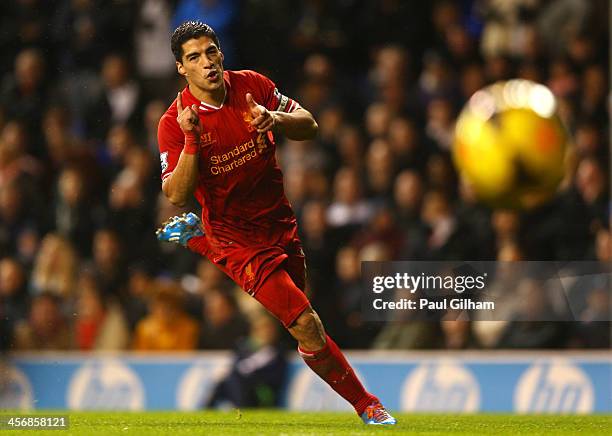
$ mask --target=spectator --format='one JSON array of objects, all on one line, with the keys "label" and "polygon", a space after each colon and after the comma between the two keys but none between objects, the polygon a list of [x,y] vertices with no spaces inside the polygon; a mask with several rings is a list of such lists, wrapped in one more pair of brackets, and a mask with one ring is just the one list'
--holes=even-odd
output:
[{"label": "spectator", "polygon": [[517,240],[520,223],[520,217],[516,212],[507,210],[496,210],[492,215],[491,219],[498,247],[500,247],[507,243],[511,243]]},{"label": "spectator", "polygon": [[428,226],[429,230],[424,255],[430,259],[441,260],[464,259],[470,257],[465,255],[468,248],[467,240],[468,234],[459,230],[459,224],[446,195],[439,191],[431,191],[424,194],[423,206],[421,216],[422,221]]},{"label": "spectator", "polygon": [[6,256],[17,253],[18,240],[20,236],[28,230],[28,223],[26,219],[25,200],[22,192],[17,183],[0,184],[0,255]]},{"label": "spectator", "polygon": [[558,322],[557,316],[552,310],[546,291],[537,281],[530,279],[522,279],[517,289],[517,299],[519,303],[516,311],[507,325],[497,345],[498,348],[555,348],[562,347],[567,340],[564,323]]},{"label": "spectator", "polygon": [[430,152],[425,146],[425,143],[420,140],[419,135],[411,119],[404,117],[397,117],[392,119],[389,126],[388,135],[389,143],[391,147],[396,165],[402,168],[413,169],[423,171],[425,161],[426,163]]},{"label": "spectator", "polygon": [[200,259],[197,265],[196,271],[199,282],[199,286],[197,290],[198,293],[203,296],[214,290],[227,290],[230,285],[229,284],[228,277],[208,259]]},{"label": "spectator", "polygon": [[363,153],[364,147],[362,134],[358,127],[353,125],[345,125],[340,131],[338,137],[338,152],[340,161],[340,165],[350,168],[356,171],[361,171],[364,164],[363,159]]},{"label": "spectator", "polygon": [[450,319],[441,321],[441,328],[444,338],[444,348],[452,350],[457,350],[471,348],[475,348],[475,343],[471,331],[471,324],[468,320],[459,320],[461,319],[451,320]]},{"label": "spectator", "polygon": [[610,345],[611,337],[609,326],[609,322],[610,306],[609,282],[605,281],[602,286],[592,290],[587,297],[587,307],[580,316],[579,324],[577,329],[578,333],[578,346],[593,348],[609,349]]},{"label": "spectator", "polygon": [[307,261],[307,287],[309,291],[311,304],[316,307],[319,314],[326,323],[326,325],[331,323],[337,310],[336,301],[334,297],[336,290],[330,280],[335,274],[334,264],[339,243],[337,236],[329,227],[326,216],[326,205],[319,201],[310,201],[304,206],[300,225],[302,242]]},{"label": "spectator", "polygon": [[53,212],[54,216],[54,225],[56,232],[69,240],[75,247],[81,256],[85,256],[90,252],[92,239],[94,230],[94,218],[93,213],[96,209],[92,199],[88,196],[86,180],[81,171],[76,167],[67,167],[60,173],[57,183],[57,197],[55,202],[56,206]]},{"label": "spectator", "polygon": [[204,296],[204,322],[200,331],[198,348],[203,349],[221,349],[234,348],[239,340],[247,336],[249,327],[244,314],[240,312],[236,300],[233,295],[229,292],[216,289],[211,289]]},{"label": "spectator", "polygon": [[155,283],[147,265],[143,263],[134,265],[130,269],[127,289],[127,293],[124,298],[120,300],[125,313],[126,320],[129,326],[129,331],[134,331],[137,324],[147,316],[147,303],[154,293],[155,287]]},{"label": "spectator", "polygon": [[47,293],[42,293],[33,298],[29,316],[27,320],[19,322],[15,328],[15,348],[18,350],[67,350],[71,348],[71,336],[68,324],[61,312],[61,299],[53,294]]},{"label": "spectator", "polygon": [[109,212],[107,222],[108,226],[114,229],[119,239],[123,242],[122,253],[125,259],[129,261],[135,260],[140,255],[145,254],[150,244],[146,246],[145,241],[150,240],[153,233],[152,225],[148,223],[145,188],[140,181],[137,173],[127,166],[118,175],[112,183],[109,192]]},{"label": "spectator", "polygon": [[127,272],[122,249],[121,243],[116,232],[109,229],[100,229],[95,232],[93,243],[93,262],[92,267],[103,292],[106,295],[122,296],[127,279]]},{"label": "spectator", "polygon": [[606,100],[608,85],[604,68],[597,64],[593,64],[588,66],[584,71],[582,78],[582,97],[579,103],[579,109],[585,118],[590,118],[598,121],[598,124],[604,123],[607,119],[606,110]]},{"label": "spectator", "polygon": [[309,196],[308,187],[308,172],[304,165],[300,164],[296,164],[291,167],[284,179],[285,193],[292,206],[297,218],[300,219],[302,212],[303,206]]},{"label": "spectator", "polygon": [[383,103],[372,103],[367,109],[365,115],[365,125],[369,137],[373,139],[382,137],[387,135],[392,115],[391,109]]},{"label": "spectator", "polygon": [[51,25],[51,34],[59,50],[58,57],[61,62],[61,66],[66,68],[70,71],[96,71],[100,65],[100,53],[106,53],[109,47],[106,28],[104,22],[105,14],[101,13],[96,2],[90,1],[66,1],[60,3],[55,11],[55,15]]},{"label": "spectator", "polygon": [[377,94],[385,85],[403,82],[407,80],[409,63],[408,55],[405,49],[398,45],[387,45],[376,52],[374,65],[370,71],[368,76],[373,93]]},{"label": "spectator", "polygon": [[[0,107],[9,119],[16,120],[22,123],[35,140],[40,137],[42,115],[48,101],[47,83],[43,80],[45,76],[45,62],[42,54],[39,50],[32,48],[22,50],[16,57],[13,74],[5,77],[0,90]],[[35,156],[41,157],[41,149],[33,149]]]},{"label": "spectator", "polygon": [[17,322],[26,318],[29,305],[29,297],[27,293],[26,282],[26,274],[22,267],[16,259],[7,257],[0,260],[0,299],[4,308],[4,315],[3,319],[13,325]]},{"label": "spectator", "polygon": [[333,105],[326,108],[321,111],[320,117],[318,122],[319,128],[318,140],[327,153],[333,153],[333,148],[337,145],[339,132],[345,121],[345,116],[342,108],[337,105]]},{"label": "spectator", "polygon": [[390,199],[394,176],[395,175],[394,166],[394,158],[389,143],[383,139],[377,139],[370,144],[366,160],[367,177],[370,196],[379,202],[385,202]]},{"label": "spectator", "polygon": [[368,347],[378,332],[378,327],[365,324],[361,311],[361,296],[363,291],[361,279],[361,260],[380,261],[389,259],[385,245],[377,243],[366,244],[360,251],[352,246],[343,247],[338,252],[336,259],[336,275],[338,279],[334,286],[336,298],[337,312],[328,328],[333,329],[335,335],[344,348],[361,348]]},{"label": "spectator", "polygon": [[210,397],[205,402],[206,409],[230,404],[234,407],[279,407],[287,370],[287,363],[283,351],[279,345],[279,336],[278,327],[275,320],[268,315],[260,311],[252,322],[248,339],[241,342],[235,351],[234,360],[229,374],[213,387]]},{"label": "spectator", "polygon": [[80,277],[78,287],[78,295],[75,309],[76,315],[74,328],[75,338],[75,348],[82,351],[93,350],[120,350],[126,348],[129,342],[129,331],[120,306],[112,297],[103,295],[98,287],[93,274],[85,272]]},{"label": "spectator", "polygon": [[596,123],[586,119],[584,119],[575,124],[575,137],[576,151],[580,157],[596,156],[602,152],[602,142],[601,133]]},{"label": "spectator", "polygon": [[171,284],[160,283],[158,290],[151,300],[149,308],[150,314],[137,324],[133,342],[133,349],[141,351],[169,351],[192,350],[197,346],[199,328],[197,323],[184,312],[182,291]]},{"label": "spectator", "polygon": [[419,210],[420,212],[423,196],[423,182],[421,177],[416,171],[410,170],[404,170],[395,178],[394,194],[394,198],[397,215],[401,222],[405,227],[409,227],[413,223],[419,222]]},{"label": "spectator", "polygon": [[[442,340],[443,336],[441,331],[440,324],[432,321],[421,318],[422,313],[411,311],[407,311],[394,316],[382,327],[380,332],[375,338],[372,344],[373,349],[389,349],[396,350],[427,349],[438,348],[442,346]],[[418,300],[418,294],[399,289],[395,291],[395,298],[405,298],[408,300]]]},{"label": "spectator", "polygon": [[347,42],[346,34],[344,33],[341,19],[342,15],[342,7],[333,3],[308,0],[301,3],[297,6],[298,18],[292,31],[290,36],[293,49],[308,53],[312,51],[322,50],[332,52],[340,52]]},{"label": "spectator", "polygon": [[398,256],[403,243],[403,235],[396,222],[395,217],[390,207],[384,206],[378,209],[371,220],[365,228],[356,234],[351,243],[359,249],[371,244],[379,243],[384,245],[387,249],[390,257],[395,260]]},{"label": "spectator", "polygon": [[127,60],[120,54],[110,54],[104,58],[101,71],[102,81],[102,89],[96,99],[92,101],[87,109],[86,123],[88,138],[101,138],[106,136],[111,126],[117,124],[126,124],[135,129],[140,128],[143,118],[144,97],[138,83],[131,77]]},{"label": "spectator", "polygon": [[461,76],[460,87],[461,100],[463,104],[478,90],[485,86],[485,75],[482,66],[478,63],[472,63],[463,67]]},{"label": "spectator", "polygon": [[65,299],[73,295],[75,288],[76,277],[79,260],[70,242],[57,234],[49,233],[42,239],[40,250],[36,258],[32,275],[31,287],[35,293],[49,293]]},{"label": "spectator", "polygon": [[22,123],[15,121],[9,121],[2,129],[0,135],[0,181],[4,184],[15,182],[20,184],[20,188],[28,200],[36,204],[40,204],[40,194],[38,184],[42,176],[42,167],[39,161],[31,155],[32,151],[28,146],[28,136]]},{"label": "spectator", "polygon": [[59,106],[52,106],[45,112],[42,124],[45,147],[45,154],[51,161],[52,171],[59,171],[63,166],[74,162],[82,153],[80,139],[70,131],[70,119],[65,109]]},{"label": "spectator", "polygon": [[591,220],[591,224],[600,223],[600,225],[607,222],[608,211],[607,192],[604,173],[599,162],[593,158],[584,158],[578,166],[576,177],[576,186],[581,197],[588,209],[589,216]]},{"label": "spectator", "polygon": [[425,130],[428,138],[435,144],[438,149],[446,151],[450,150],[454,136],[454,117],[452,105],[448,99],[442,98],[436,98],[431,100],[427,106],[427,122]]},{"label": "spectator", "polygon": [[457,184],[456,181],[456,176],[448,155],[444,153],[435,153],[428,157],[426,169],[426,175],[429,187],[432,189],[438,190],[450,197],[455,197],[456,193],[455,189]]},{"label": "spectator", "polygon": [[116,177],[123,168],[126,163],[128,152],[133,148],[137,148],[138,144],[132,132],[128,126],[124,124],[116,124],[110,128],[106,137],[105,147],[99,151],[98,158],[103,166],[106,174],[109,179]]},{"label": "spectator", "polygon": [[328,220],[331,226],[336,227],[353,226],[357,226],[361,225],[371,218],[373,214],[373,208],[371,204],[362,197],[362,188],[357,173],[349,168],[342,168],[337,173],[334,182],[334,200],[328,210]]},{"label": "spectator", "polygon": [[338,101],[342,100],[342,83],[336,83],[334,79],[334,67],[329,57],[323,54],[318,53],[314,53],[305,58],[303,67],[304,73],[304,77],[301,84],[296,91],[296,96],[300,102],[311,109],[312,113],[318,116],[323,114],[325,109],[327,109]]},{"label": "spectator", "polygon": [[[168,0],[143,0],[140,5],[135,30],[135,51],[139,76],[143,79],[145,92],[152,96],[164,98],[173,91],[172,87],[175,70],[175,61],[172,55],[168,38],[172,11],[172,2]],[[156,117],[158,121],[163,113]]]}]

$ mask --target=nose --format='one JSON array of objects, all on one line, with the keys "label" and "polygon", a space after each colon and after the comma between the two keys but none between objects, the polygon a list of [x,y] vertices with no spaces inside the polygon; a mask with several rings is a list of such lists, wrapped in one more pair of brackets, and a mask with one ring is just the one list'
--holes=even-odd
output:
[{"label": "nose", "polygon": [[215,64],[213,60],[206,56],[204,56],[204,68],[210,69],[214,68]]}]

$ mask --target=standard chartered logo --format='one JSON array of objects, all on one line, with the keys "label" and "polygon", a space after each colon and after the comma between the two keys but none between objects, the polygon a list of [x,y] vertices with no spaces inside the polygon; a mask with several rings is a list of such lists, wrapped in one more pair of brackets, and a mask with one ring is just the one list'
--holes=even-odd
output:
[{"label": "standard chartered logo", "polygon": [[519,381],[514,396],[514,409],[520,413],[589,413],[593,411],[594,403],[594,390],[590,379],[580,368],[566,361],[554,361],[535,364],[524,372]]},{"label": "standard chartered logo", "polygon": [[140,410],[144,408],[145,402],[144,390],[141,381],[134,371],[122,362],[116,359],[105,359],[100,361],[93,361],[85,364],[77,370],[69,385],[67,395],[67,402],[70,409],[81,410]]},{"label": "standard chartered logo", "polygon": [[402,386],[401,402],[402,410],[424,412],[474,412],[479,410],[480,404],[480,388],[472,373],[462,365],[451,361],[444,361],[437,363],[424,363],[411,372]]}]

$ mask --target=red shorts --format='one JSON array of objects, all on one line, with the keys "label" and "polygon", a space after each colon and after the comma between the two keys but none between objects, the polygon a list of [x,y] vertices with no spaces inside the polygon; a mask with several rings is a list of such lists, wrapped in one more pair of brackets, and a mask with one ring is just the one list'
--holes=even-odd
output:
[{"label": "red shorts", "polygon": [[[297,226],[292,226],[289,230],[281,235],[274,244],[266,245],[252,245],[246,246],[235,240],[226,242],[222,249],[214,249],[208,243],[206,236],[190,238],[188,245],[190,249],[206,257],[243,289],[255,298],[270,312],[282,322],[285,327],[289,327],[304,309],[310,305],[304,293],[305,287],[305,259],[301,243],[297,234]],[[287,274],[273,274],[277,269],[284,270]]]}]

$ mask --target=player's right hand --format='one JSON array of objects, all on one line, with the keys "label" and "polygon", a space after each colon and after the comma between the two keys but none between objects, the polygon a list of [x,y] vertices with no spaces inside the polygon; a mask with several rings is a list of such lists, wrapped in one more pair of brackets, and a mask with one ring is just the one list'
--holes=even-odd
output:
[{"label": "player's right hand", "polygon": [[183,108],[181,91],[179,92],[176,99],[177,113],[178,113],[177,120],[181,129],[185,135],[194,135],[199,140],[202,130],[196,104]]}]

